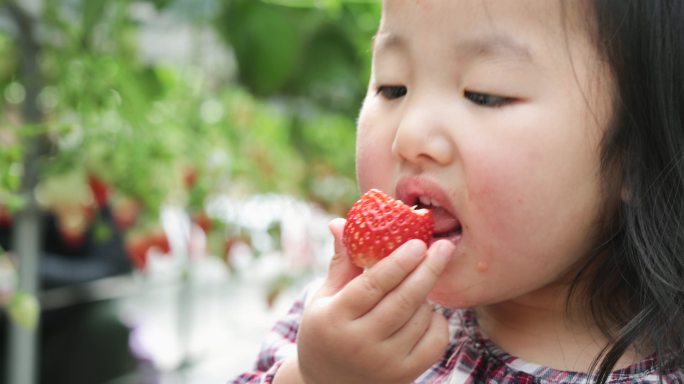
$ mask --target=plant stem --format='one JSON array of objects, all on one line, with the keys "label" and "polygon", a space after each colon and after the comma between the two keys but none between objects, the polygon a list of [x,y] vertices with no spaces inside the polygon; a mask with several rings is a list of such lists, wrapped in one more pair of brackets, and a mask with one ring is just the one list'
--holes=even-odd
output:
[{"label": "plant stem", "polygon": [[[39,287],[38,272],[40,250],[40,213],[34,192],[39,179],[40,170],[39,163],[41,157],[46,151],[45,140],[42,135],[29,135],[23,138],[26,151],[23,160],[23,172],[20,191],[26,202],[17,215],[13,241],[15,252],[18,258],[18,279],[17,290],[37,296]],[[20,79],[25,88],[26,94],[23,105],[22,114],[24,125],[36,125],[42,123],[43,117],[38,102],[38,96],[41,89],[41,78],[39,68],[39,58],[40,50],[34,34],[35,20],[14,2],[10,1],[3,5],[17,26],[17,42],[19,46],[21,67]],[[10,322],[8,353],[8,383],[36,383],[37,351],[37,327],[33,329],[24,329]]]}]

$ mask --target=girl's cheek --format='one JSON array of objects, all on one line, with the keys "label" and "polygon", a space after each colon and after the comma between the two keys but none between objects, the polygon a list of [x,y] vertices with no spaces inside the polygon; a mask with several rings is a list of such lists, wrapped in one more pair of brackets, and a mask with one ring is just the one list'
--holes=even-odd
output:
[{"label": "girl's cheek", "polygon": [[366,114],[362,107],[357,124],[355,158],[356,175],[359,188],[363,191],[367,189],[365,183],[369,178],[368,172],[369,174],[370,168],[366,165],[372,160],[372,156],[368,151],[367,145],[368,139],[368,124]]},{"label": "girl's cheek", "polygon": [[478,159],[469,169],[466,191],[466,203],[467,219],[464,239],[466,243],[470,269],[469,273],[476,279],[489,279],[493,276],[507,275],[504,271],[514,274],[525,274],[525,271],[535,271],[541,274],[546,268],[546,258],[563,238],[557,234],[564,229],[558,228],[557,218],[549,213],[556,211],[554,207],[557,200],[555,194],[545,188],[549,175],[543,170],[530,167],[538,162],[523,153],[509,154],[493,151],[485,158]]},{"label": "girl's cheek", "polygon": [[378,169],[369,165],[375,163],[378,156],[378,152],[373,152],[367,142],[366,135],[360,131],[357,138],[356,155],[356,170],[359,186],[363,192],[364,191],[370,188],[370,181],[376,179],[374,174]]},{"label": "girl's cheek", "polygon": [[387,127],[383,127],[379,119],[373,119],[372,113],[361,113],[357,129],[356,160],[356,173],[360,189],[363,191],[373,188],[378,188],[390,192],[392,187],[391,182],[391,175],[390,168],[392,167],[391,152],[392,139]]},{"label": "girl's cheek", "polygon": [[525,174],[516,171],[516,161],[499,161],[491,156],[487,158],[481,158],[473,163],[473,167],[469,169],[466,193],[466,209],[472,212],[469,216],[485,227],[484,229],[499,239],[514,239],[516,234],[522,227],[530,224],[530,220],[534,219],[534,213],[527,209],[527,199],[534,196],[533,183],[525,178]]}]

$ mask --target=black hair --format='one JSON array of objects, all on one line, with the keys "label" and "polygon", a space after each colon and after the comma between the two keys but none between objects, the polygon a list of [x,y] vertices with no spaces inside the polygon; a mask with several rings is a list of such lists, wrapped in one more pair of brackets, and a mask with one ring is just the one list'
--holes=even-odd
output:
[{"label": "black hair", "polygon": [[616,209],[613,230],[600,257],[592,259],[590,268],[584,268],[581,273],[589,273],[590,304],[594,318],[611,340],[591,367],[596,382],[605,383],[619,358],[632,346],[639,346],[641,352],[652,357],[661,378],[669,372],[684,370],[684,0],[593,0],[590,10],[594,12],[597,49],[611,69],[615,98],[613,119],[602,144],[603,170],[616,170],[622,191],[619,205]]}]

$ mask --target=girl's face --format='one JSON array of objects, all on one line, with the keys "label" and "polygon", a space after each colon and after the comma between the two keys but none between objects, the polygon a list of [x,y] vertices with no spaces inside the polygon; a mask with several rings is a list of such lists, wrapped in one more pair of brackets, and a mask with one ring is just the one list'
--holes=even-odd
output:
[{"label": "girl's face", "polygon": [[453,307],[498,303],[515,298],[539,299],[563,287],[568,274],[595,244],[605,198],[600,169],[600,143],[611,116],[610,74],[596,53],[588,32],[591,24],[576,5],[563,8],[560,1],[541,0],[491,1],[483,0],[385,0],[382,21],[374,42],[372,78],[358,122],[357,169],[361,189],[378,188],[394,194],[408,203],[432,207],[436,222],[434,239],[445,238],[456,244],[456,253],[431,295],[432,300]]}]

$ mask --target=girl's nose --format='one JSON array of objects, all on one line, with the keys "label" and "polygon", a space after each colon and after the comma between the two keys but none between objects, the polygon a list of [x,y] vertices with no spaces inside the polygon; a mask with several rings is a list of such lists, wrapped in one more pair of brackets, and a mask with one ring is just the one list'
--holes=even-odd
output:
[{"label": "girl's nose", "polygon": [[426,165],[432,163],[440,165],[446,165],[453,161],[455,153],[455,148],[450,135],[446,116],[442,116],[435,106],[422,104],[413,106],[407,105],[407,109],[398,125],[392,145],[392,153],[404,161],[418,165]]}]

